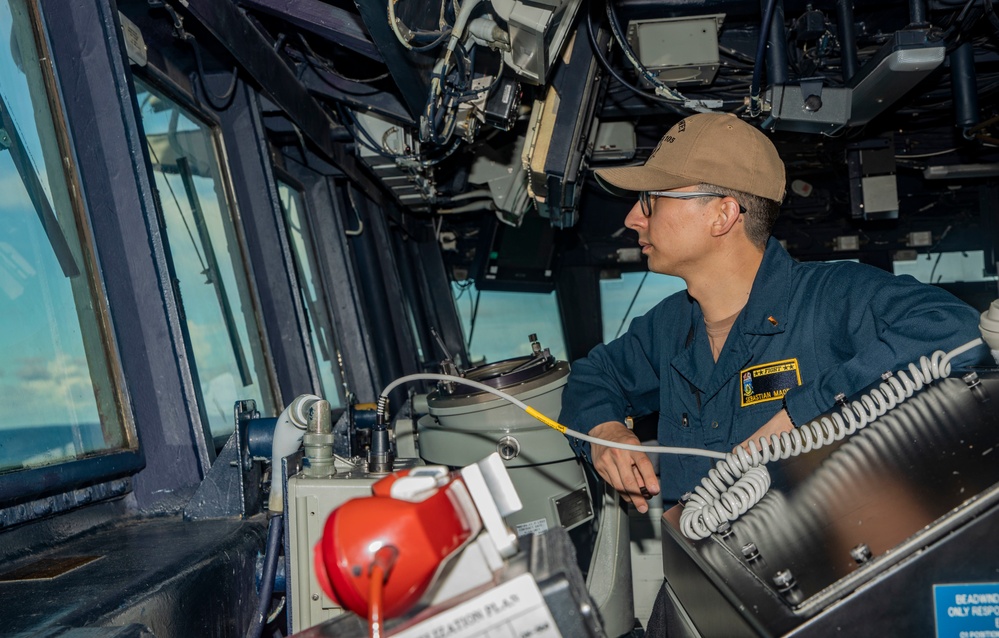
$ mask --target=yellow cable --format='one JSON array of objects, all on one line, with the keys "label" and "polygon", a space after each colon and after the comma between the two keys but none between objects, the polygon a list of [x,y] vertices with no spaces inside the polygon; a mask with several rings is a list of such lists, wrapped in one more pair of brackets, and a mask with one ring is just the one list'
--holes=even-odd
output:
[{"label": "yellow cable", "polygon": [[526,412],[543,423],[563,434],[565,434],[567,427],[546,416],[533,408],[529,406],[526,407]]}]

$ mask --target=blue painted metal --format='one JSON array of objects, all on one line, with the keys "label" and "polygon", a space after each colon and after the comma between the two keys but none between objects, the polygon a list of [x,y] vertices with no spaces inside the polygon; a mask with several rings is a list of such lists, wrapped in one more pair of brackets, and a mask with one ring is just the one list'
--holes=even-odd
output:
[{"label": "blue painted metal", "polygon": [[318,0],[238,0],[238,4],[249,9],[259,11],[282,19],[292,24],[365,56],[381,63],[383,58],[376,45],[371,41],[357,16],[338,7]]},{"label": "blue painted metal", "polygon": [[[355,0],[354,4],[358,9],[364,24],[374,40],[379,43],[380,50],[394,82],[398,87],[410,113],[415,118],[422,112],[429,93],[431,73],[437,58],[436,53],[419,53],[408,50],[398,41],[389,25],[386,3],[361,0]],[[428,23],[428,18],[436,19],[439,10],[436,5],[420,2],[396,3],[397,17],[412,26]]]},{"label": "blue painted metal", "polygon": [[[126,423],[133,423],[140,443],[158,453],[147,458],[137,449],[36,470],[6,474],[0,480],[2,493],[20,498],[72,489],[133,473],[146,463],[147,469],[133,483],[139,505],[151,505],[166,494],[197,482],[214,457],[194,406],[190,374],[180,342],[175,301],[170,296],[161,238],[155,219],[143,139],[138,129],[126,61],[118,43],[117,11],[106,2],[76,3],[42,0],[37,6],[47,34],[59,34],[46,41],[56,70],[56,81],[72,147],[69,163],[80,176],[82,201],[89,218],[98,260],[97,273],[104,282],[115,345],[128,394],[120,398]],[[116,45],[92,47],[94,41]],[[114,215],[94,213],[98,211],[115,211]]]},{"label": "blue painted metal", "polygon": [[355,262],[355,274],[360,285],[360,296],[367,311],[367,320],[374,336],[374,346],[378,362],[377,386],[383,387],[393,380],[404,374],[400,351],[403,346],[399,339],[397,327],[405,324],[394,320],[401,308],[396,302],[399,294],[391,294],[399,288],[397,283],[391,292],[387,286],[395,274],[391,269],[391,249],[384,226],[386,222],[384,215],[374,213],[367,197],[355,190],[352,194],[352,202],[357,210],[358,218],[364,222],[364,232],[349,238],[349,243]]},{"label": "blue painted metal", "polygon": [[856,43],[856,30],[854,22],[853,5],[852,0],[837,0],[837,25],[841,48],[842,79],[845,84],[855,75],[859,67]]},{"label": "blue painted metal", "polygon": [[201,483],[196,492],[184,508],[185,520],[198,520],[234,517],[247,518],[260,512],[262,504],[261,481],[261,463],[252,461],[247,444],[247,427],[253,416],[259,416],[253,399],[235,402],[234,413],[234,429],[208,474]]},{"label": "blue painted metal", "polygon": [[247,445],[250,457],[270,459],[273,446],[273,439],[277,418],[253,418],[247,424]]},{"label": "blue painted metal", "polygon": [[311,97],[292,71],[248,19],[232,2],[219,2],[215,0],[188,0],[182,4],[184,12],[192,16],[213,34],[222,45],[226,47],[241,66],[263,89],[272,101],[282,108],[289,116],[327,157],[335,157],[332,136],[333,129],[338,127],[329,118],[315,99]]},{"label": "blue painted metal", "polygon": [[307,67],[302,74],[302,81],[313,94],[321,95],[329,100],[340,102],[354,109],[373,112],[409,126],[415,126],[416,122],[399,99],[393,94],[377,89],[368,84],[352,82],[321,69]]},{"label": "blue painted metal", "polygon": [[277,382],[275,402],[277,407],[283,405],[301,393],[317,393],[319,386],[308,338],[307,322],[286,229],[281,215],[277,189],[257,99],[246,84],[240,82],[230,108],[219,114],[220,127],[233,179],[233,191],[239,211],[261,315],[262,326],[266,334]]},{"label": "blue painted metal", "polygon": [[[64,484],[78,482],[81,478],[86,478],[106,472],[108,467],[82,467],[77,463],[56,465],[50,470],[57,480],[53,483],[62,491],[46,498],[37,498],[37,494],[29,497],[35,499],[28,502],[7,506],[0,510],[0,530],[40,518],[62,513],[83,506],[125,495],[131,488],[131,481],[127,477],[71,490],[65,490]],[[11,486],[18,488],[30,487],[27,483],[38,478],[37,473],[25,472],[9,476]],[[121,460],[122,455],[115,455],[116,459]]]},{"label": "blue painted metal", "polygon": [[975,66],[973,46],[971,42],[964,42],[949,54],[951,69],[952,90],[954,98],[955,124],[963,130],[967,130],[980,122],[977,81]]},{"label": "blue painted metal", "polygon": [[[374,402],[380,389],[376,379],[377,364],[375,360],[373,340],[366,317],[366,311],[361,301],[359,286],[345,231],[355,232],[359,224],[352,210],[345,210],[342,180],[342,175],[316,155],[307,152],[306,163],[287,161],[285,168],[302,183],[304,195],[310,210],[332,212],[313,216],[311,222],[314,236],[323,240],[316,242],[316,256],[326,292],[325,300],[333,318],[335,334],[339,337],[341,354],[345,363],[344,380],[348,388],[360,402]],[[379,191],[364,189],[375,197],[379,198]]]},{"label": "blue painted metal", "polygon": [[143,624],[156,636],[241,636],[248,625],[255,601],[254,573],[256,553],[263,547],[263,519],[249,521],[225,520],[186,522],[176,516],[147,519],[124,519],[33,555],[3,561],[3,570],[28,567],[39,559],[94,555],[96,560],[55,578],[0,583],[0,599],[19,602],[3,606],[2,623],[4,635],[41,635],[57,629]]},{"label": "blue painted metal", "polygon": [[770,25],[768,31],[768,39],[766,54],[768,84],[772,86],[787,83],[789,78],[787,44],[787,39],[784,24],[784,4],[782,0],[777,0],[774,4]]}]

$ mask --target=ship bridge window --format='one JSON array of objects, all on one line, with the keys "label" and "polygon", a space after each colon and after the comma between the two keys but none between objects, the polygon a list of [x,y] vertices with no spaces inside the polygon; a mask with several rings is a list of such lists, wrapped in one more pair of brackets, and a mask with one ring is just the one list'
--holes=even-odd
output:
[{"label": "ship bridge window", "polygon": [[472,279],[461,282],[452,282],[452,290],[465,338],[467,351],[473,364],[489,363],[532,353],[528,335],[536,334],[543,347],[547,347],[556,358],[564,361],[567,351],[563,330],[559,315],[556,292],[542,293],[498,291],[478,291]]},{"label": "ship bridge window", "polygon": [[[90,230],[77,198],[79,185],[67,186],[75,178],[62,158],[71,157],[55,99],[47,90],[52,80],[47,55],[40,55],[29,7],[22,0],[0,0],[0,105],[0,300],[0,351],[4,352],[0,380],[0,484],[0,500],[24,498],[38,492],[42,480],[18,483],[14,471],[79,460],[96,468],[110,452],[137,449],[134,431],[120,407],[121,376],[89,240]],[[51,472],[45,481],[53,488]]]},{"label": "ship bridge window", "polygon": [[980,250],[931,253],[919,256],[914,260],[898,260],[893,262],[893,269],[895,274],[908,274],[925,283],[939,284],[944,283],[994,281],[997,277],[985,275],[985,264],[984,251]]},{"label": "ship bridge window", "polygon": [[270,373],[265,360],[259,326],[228,191],[213,129],[185,108],[136,77],[136,92],[166,234],[167,251],[186,329],[186,337],[199,385],[202,410],[217,441],[233,431],[233,408],[235,400],[254,399],[261,413],[272,413],[274,404]]},{"label": "ship bridge window", "polygon": [[306,316],[314,358],[317,364],[322,396],[328,400],[334,408],[343,407],[343,387],[339,349],[333,330],[332,318],[325,302],[327,297],[318,274],[322,271],[317,265],[313,234],[310,230],[301,189],[291,183],[290,179],[279,177],[277,181],[280,204],[287,228]]},{"label": "ship bridge window", "polygon": [[681,278],[646,272],[622,272],[619,277],[600,279],[600,297],[604,343],[611,341],[625,333],[634,318],[644,315],[662,300],[675,293],[686,289],[686,283]]}]

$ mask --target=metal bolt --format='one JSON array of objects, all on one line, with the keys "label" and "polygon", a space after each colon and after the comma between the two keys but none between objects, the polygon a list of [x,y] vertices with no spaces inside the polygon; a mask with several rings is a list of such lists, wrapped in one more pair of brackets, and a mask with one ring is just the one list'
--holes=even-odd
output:
[{"label": "metal bolt", "polygon": [[749,542],[742,546],[741,550],[744,557],[749,561],[753,561],[759,558],[760,554],[758,548],[755,543]]},{"label": "metal bolt", "polygon": [[783,592],[795,587],[797,585],[795,577],[790,570],[785,569],[777,572],[772,579],[778,590],[778,591]]},{"label": "metal bolt", "polygon": [[834,400],[839,404],[844,407],[847,405],[846,396],[844,393],[839,393],[834,396]]},{"label": "metal bolt", "polygon": [[850,550],[851,557],[859,564],[863,564],[872,559],[872,553],[868,545],[863,542]]},{"label": "metal bolt", "polygon": [[690,492],[686,492],[680,497],[679,502],[681,504],[686,504],[692,498],[693,494]]},{"label": "metal bolt", "polygon": [[881,379],[885,381],[886,381],[892,377],[894,376],[892,370],[891,372],[890,370],[883,373],[882,372]]},{"label": "metal bolt", "polygon": [[729,522],[725,521],[720,524],[716,530],[716,532],[723,538],[729,538],[732,534],[732,527]]},{"label": "metal bolt", "polygon": [[312,600],[314,601],[318,601],[319,599],[320,598],[318,593],[313,593],[312,596]]},{"label": "metal bolt", "polygon": [[962,380],[967,384],[969,388],[974,388],[980,384],[980,380],[976,372],[969,372],[962,376]]}]

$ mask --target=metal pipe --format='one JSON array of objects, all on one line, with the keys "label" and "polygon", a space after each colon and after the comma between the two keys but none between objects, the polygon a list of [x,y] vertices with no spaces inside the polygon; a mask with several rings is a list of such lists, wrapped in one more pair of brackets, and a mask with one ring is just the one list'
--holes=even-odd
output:
[{"label": "metal pipe", "polygon": [[783,0],[777,0],[774,5],[769,29],[767,57],[768,84],[772,86],[787,84],[789,78],[787,49],[785,29]]},{"label": "metal pipe", "polygon": [[750,102],[748,111],[750,116],[755,117],[761,113],[762,109],[760,98],[762,78],[762,72],[769,30],[772,20],[774,10],[777,0],[769,0],[764,13],[760,28],[760,32],[754,64],[754,68],[750,90]]},{"label": "metal pipe", "polygon": [[837,0],[838,32],[840,42],[842,74],[844,84],[848,83],[858,70],[858,57],[857,53],[855,25],[852,0]]},{"label": "metal pipe", "polygon": [[928,24],[927,17],[927,8],[925,0],[909,0],[910,24],[913,25],[924,25]]},{"label": "metal pipe", "polygon": [[950,53],[950,61],[952,90],[955,107],[955,124],[967,134],[971,128],[979,123],[979,108],[977,96],[977,78],[974,65],[974,54],[971,42],[965,42]]}]

